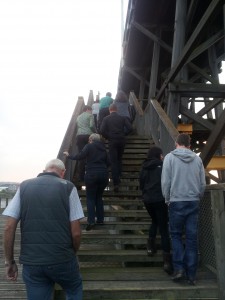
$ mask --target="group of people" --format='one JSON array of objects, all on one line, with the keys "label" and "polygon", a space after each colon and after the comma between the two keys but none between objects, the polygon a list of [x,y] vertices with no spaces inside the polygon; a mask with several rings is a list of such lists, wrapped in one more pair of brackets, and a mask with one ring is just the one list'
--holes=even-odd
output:
[{"label": "group of people", "polygon": [[[80,180],[84,181],[86,188],[86,194],[88,218],[87,217],[88,224],[86,228],[87,231],[92,230],[95,225],[95,216],[97,224],[104,224],[104,211],[102,198],[104,190],[108,184],[109,180],[109,176],[108,172],[109,166],[111,166],[112,180],[114,188],[114,192],[118,193],[119,189],[120,180],[122,173],[122,158],[124,151],[126,141],[124,137],[132,131],[132,125],[128,119],[128,118],[118,114],[116,104],[112,102],[107,109],[109,114],[107,116],[105,106],[103,110],[105,115],[101,122],[101,125],[98,131],[101,134],[95,133],[91,133],[93,130],[93,118],[90,106],[85,106],[82,114],[77,117],[77,127],[78,127],[76,139],[78,150],[78,155],[69,154],[67,150],[63,153],[70,159],[79,161],[79,173]],[[108,151],[107,153],[103,138],[108,140]],[[104,99],[108,97],[107,95]]]},{"label": "group of people", "polygon": [[[155,254],[157,250],[156,241],[157,230],[159,229],[161,240],[161,248],[163,252],[164,270],[169,274],[173,274],[172,279],[176,282],[187,279],[189,284],[194,285],[196,282],[196,276],[198,261],[198,227],[199,203],[202,196],[203,198],[206,183],[205,178],[205,173],[202,161],[194,152],[190,150],[190,136],[182,133],[178,135],[175,145],[176,149],[172,151],[163,158],[163,153],[161,148],[154,146],[148,151],[147,158],[144,162],[140,174],[140,188],[142,191],[143,202],[152,220],[149,232],[149,238],[147,242],[147,253],[151,256]],[[172,245],[172,258],[170,252],[170,237]],[[183,232],[185,237],[185,246],[183,243]]]},{"label": "group of people", "polygon": [[[22,182],[14,197],[4,211],[3,215],[7,216],[4,232],[4,247],[6,275],[9,280],[16,281],[18,274],[17,264],[14,258],[14,245],[16,229],[19,222],[21,229],[21,241],[20,262],[23,266],[22,274],[26,287],[28,300],[51,299],[55,283],[59,283],[65,291],[67,300],[82,300],[82,280],[79,269],[79,265],[76,254],[80,246],[81,235],[80,220],[85,217],[76,188],[70,181],[63,179],[66,170],[63,162],[57,158],[48,162],[43,172],[36,177]],[[163,156],[160,148],[154,147],[149,150],[147,159],[143,164],[140,176],[140,187],[143,193],[143,201],[152,219],[152,224],[149,231],[148,254],[153,256],[157,250],[155,241],[158,227],[161,235],[161,245],[164,255],[164,270],[170,274],[174,268],[173,281],[179,281],[187,277],[189,284],[195,284],[198,257],[197,242],[199,200],[203,195],[205,187],[205,175],[202,161],[195,153],[190,150],[190,136],[181,133],[176,140],[176,149],[167,155],[162,163]],[[64,153],[71,159],[87,159],[86,166],[85,180],[87,196],[88,218],[88,230],[92,229],[95,224],[95,210],[98,225],[104,223],[104,212],[102,198],[102,194],[108,183],[108,167],[110,163],[104,144],[101,139],[99,134],[94,133],[89,136],[88,142],[78,154],[70,156],[68,152]],[[111,154],[112,160],[114,147],[119,143],[122,150],[124,146],[124,127],[127,123],[125,118],[117,115],[115,103],[109,106],[110,115],[102,119],[101,132],[109,141],[109,146],[112,145]],[[171,265],[170,254],[170,241],[169,232],[172,240],[173,259]],[[185,230],[185,249],[182,240],[183,230]],[[118,133],[115,124],[120,124],[121,128]],[[168,230],[168,219],[167,206],[169,210],[169,231]],[[123,137],[119,137],[123,130]],[[117,177],[119,173],[117,169],[116,173]],[[131,129],[130,124],[127,129]]]}]

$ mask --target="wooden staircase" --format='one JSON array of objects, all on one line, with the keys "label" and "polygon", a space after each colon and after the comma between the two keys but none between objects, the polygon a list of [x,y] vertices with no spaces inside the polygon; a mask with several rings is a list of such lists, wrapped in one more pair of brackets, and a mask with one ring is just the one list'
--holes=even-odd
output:
[{"label": "wooden staircase", "polygon": [[[170,277],[162,269],[163,264],[159,238],[157,243],[158,247],[157,254],[153,257],[147,257],[146,244],[150,219],[142,203],[138,180],[140,168],[148,150],[153,141],[146,138],[130,135],[127,139],[126,149],[123,158],[123,174],[119,194],[112,191],[112,182],[104,193],[105,215],[105,225],[97,225],[91,232],[85,232],[86,223],[82,224],[83,228],[82,241],[81,247],[78,253],[83,280],[84,292],[84,300],[114,299],[118,300],[133,299],[139,300],[144,299],[214,299],[218,299],[218,287],[214,275],[208,271],[200,268],[198,272],[198,282],[196,286],[191,286],[186,283],[178,284],[172,282]],[[79,193],[85,213],[86,215],[86,207],[85,190],[80,190]],[[56,300],[63,299],[62,292],[58,291],[56,294]]]},{"label": "wooden staircase", "polygon": [[[123,175],[119,193],[113,193],[111,182],[104,193],[105,215],[105,225],[96,225],[93,231],[85,232],[86,222],[82,222],[82,238],[81,247],[78,253],[83,280],[84,294],[84,300],[107,300],[111,299],[122,300],[134,299],[138,300],[145,299],[163,299],[167,300],[184,299],[218,299],[218,287],[215,276],[207,270],[199,267],[198,276],[198,281],[196,286],[191,286],[186,283],[178,284],[172,282],[170,277],[162,269],[162,253],[160,249],[160,244],[158,238],[158,251],[156,255],[152,257],[147,257],[146,244],[150,219],[146,211],[140,198],[141,194],[139,188],[139,183],[138,178],[141,165],[152,142],[145,138],[134,136],[128,136],[123,161]],[[19,277],[17,282],[13,283],[6,280],[4,274],[3,250],[1,245],[0,280],[0,300],[25,300],[26,296],[25,287],[21,278],[21,268],[19,265]],[[64,294],[60,287],[56,286],[54,300],[60,300],[65,299]],[[18,261],[20,234],[18,229],[16,236],[15,251],[15,259]],[[86,206],[85,191],[83,188],[79,193],[85,213],[86,215]],[[1,238],[3,230],[2,228],[3,218],[1,215]]]}]

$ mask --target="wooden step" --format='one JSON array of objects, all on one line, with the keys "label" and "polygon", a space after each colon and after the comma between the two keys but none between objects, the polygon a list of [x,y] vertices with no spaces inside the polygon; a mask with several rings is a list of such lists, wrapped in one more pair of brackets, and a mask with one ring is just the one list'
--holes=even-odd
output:
[{"label": "wooden step", "polygon": [[96,233],[94,234],[82,235],[82,244],[92,244],[111,245],[145,245],[148,237],[148,235],[144,234],[143,235],[131,234],[112,234],[106,233],[100,234],[101,233]]},{"label": "wooden step", "polygon": [[[122,209],[120,210],[105,210],[104,212],[104,216],[107,217],[124,218],[128,218],[133,217],[138,219],[143,218],[149,218],[149,215],[147,211],[145,210],[131,210],[127,211],[127,210]],[[86,217],[87,215],[87,211],[84,207],[84,213]]]}]

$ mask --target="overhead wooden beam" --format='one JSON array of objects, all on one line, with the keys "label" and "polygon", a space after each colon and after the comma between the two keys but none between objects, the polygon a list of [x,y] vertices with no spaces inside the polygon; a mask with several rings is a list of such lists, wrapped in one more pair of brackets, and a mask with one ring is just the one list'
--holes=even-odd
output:
[{"label": "overhead wooden beam", "polygon": [[133,21],[132,26],[137,29],[145,35],[155,42],[156,42],[162,47],[166,50],[171,53],[172,51],[172,47],[168,45],[168,44],[163,41],[158,37],[150,31],[138,23]]},{"label": "overhead wooden beam", "polygon": [[223,4],[224,0],[215,0],[210,2],[210,4],[206,11],[202,17],[196,28],[183,49],[182,53],[177,61],[175,65],[171,70],[167,78],[164,82],[156,97],[159,100],[162,96],[168,84],[174,79],[185,63],[189,57],[201,32],[206,24],[207,24],[210,18],[215,12],[215,11],[220,7],[218,6]]},{"label": "overhead wooden beam", "polygon": [[200,156],[202,158],[204,166],[206,167],[208,164],[210,160],[219,146],[224,136],[225,130],[225,109],[224,109],[216,123],[214,127]]},{"label": "overhead wooden beam", "polygon": [[214,125],[209,121],[200,117],[195,113],[188,109],[182,105],[180,105],[180,113],[194,121],[203,126],[207,129],[211,131],[212,130],[214,129]]},{"label": "overhead wooden beam", "polygon": [[193,98],[202,97],[209,97],[216,98],[218,97],[225,98],[225,84],[214,84],[194,83],[178,83],[174,82],[169,85],[169,91],[175,93],[180,93],[181,97],[195,97]]},{"label": "overhead wooden beam", "polygon": [[188,65],[190,68],[199,74],[208,81],[212,83],[218,84],[217,83],[219,82],[213,78],[213,77],[208,74],[207,73],[204,69],[200,68],[191,62],[189,62]]},{"label": "overhead wooden beam", "polygon": [[149,82],[139,74],[133,70],[133,69],[129,67],[124,65],[123,68],[123,70],[128,72],[141,81],[144,80],[145,84],[148,86],[149,86]]},{"label": "overhead wooden beam", "polygon": [[207,40],[196,48],[192,53],[187,61],[188,62],[192,61],[193,59],[197,57],[202,53],[207,50],[217,42],[221,39],[224,38],[224,30],[222,29],[212,36]]}]

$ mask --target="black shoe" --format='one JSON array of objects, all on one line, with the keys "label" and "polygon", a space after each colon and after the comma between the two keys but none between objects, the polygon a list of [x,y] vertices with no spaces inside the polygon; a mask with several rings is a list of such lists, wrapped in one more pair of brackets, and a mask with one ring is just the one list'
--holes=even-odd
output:
[{"label": "black shoe", "polygon": [[184,279],[185,279],[185,275],[183,270],[178,270],[180,271],[177,271],[173,274],[172,279],[174,282],[178,282]]},{"label": "black shoe", "polygon": [[149,256],[153,256],[157,251],[156,246],[156,242],[155,238],[149,238],[147,241],[147,255]]},{"label": "black shoe", "polygon": [[188,284],[191,285],[195,286],[196,284],[196,280],[188,279]]},{"label": "black shoe", "polygon": [[88,224],[86,228],[86,231],[89,231],[93,229],[95,225],[96,224]]},{"label": "black shoe", "polygon": [[120,186],[116,185],[114,187],[114,192],[117,193],[119,192],[119,187]]},{"label": "black shoe", "polygon": [[104,225],[104,224],[103,220],[102,222],[97,221],[96,224],[99,225]]}]

